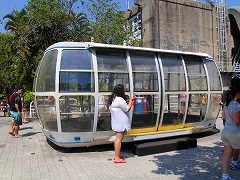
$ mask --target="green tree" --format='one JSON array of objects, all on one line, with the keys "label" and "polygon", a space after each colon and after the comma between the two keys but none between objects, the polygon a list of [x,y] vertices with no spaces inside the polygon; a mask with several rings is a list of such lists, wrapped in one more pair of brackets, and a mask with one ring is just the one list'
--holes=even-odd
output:
[{"label": "green tree", "polygon": [[49,46],[57,42],[62,41],[74,41],[83,40],[86,36],[88,29],[88,21],[86,17],[82,12],[76,13],[73,10],[73,6],[76,0],[69,1],[63,0],[31,0],[25,8],[27,12],[26,16],[24,16],[24,19],[18,27],[18,31],[15,32],[15,34],[18,38],[16,45],[18,50],[19,60],[19,67],[21,67],[22,73],[22,77],[26,83],[31,85],[27,88],[31,88],[37,65],[41,58],[44,50]]},{"label": "green tree", "polygon": [[[31,91],[32,89],[33,80],[37,66],[42,57],[44,50],[51,45],[60,41],[90,41],[91,37],[95,38],[95,42],[118,44],[122,44],[126,40],[131,44],[135,45],[140,42],[131,39],[132,33],[127,27],[127,22],[120,11],[117,3],[113,3],[112,0],[83,0],[30,0],[26,6],[20,11],[15,10],[10,14],[5,15],[4,18],[8,20],[5,25],[6,33],[0,34],[0,66],[1,74],[0,85],[3,92],[7,95],[11,93],[14,86],[19,84],[23,85],[26,91]],[[86,7],[86,14],[79,9],[79,2],[81,7]]]},{"label": "green tree", "polygon": [[[8,65],[3,66],[1,70],[2,70],[7,77],[8,82],[12,84],[6,86],[5,87],[9,88],[10,85],[11,88],[12,89],[7,89],[5,93],[12,92],[13,87],[18,84],[24,84],[25,88],[30,89],[28,88],[32,88],[26,82],[31,79],[29,78],[28,77],[28,73],[27,73],[29,69],[28,63],[26,60],[29,54],[29,48],[25,45],[27,44],[20,44],[19,41],[21,39],[19,35],[22,34],[21,30],[21,26],[25,19],[27,13],[25,9],[23,9],[19,11],[15,8],[11,14],[7,14],[2,18],[4,19],[8,19],[8,20],[5,24],[5,30],[9,32],[5,36],[9,38],[8,39],[4,38],[6,45],[5,54],[3,58],[2,59],[4,63],[3,64],[9,63],[8,64]],[[7,83],[4,83],[4,85],[8,84]],[[4,37],[4,35],[1,36]],[[6,69],[4,68],[7,67]],[[11,81],[9,80],[12,79]]]},{"label": "green tree", "polygon": [[6,14],[3,18],[3,19],[7,19],[9,20],[5,23],[4,27],[6,31],[17,31],[18,27],[26,14],[26,13],[25,9],[23,9],[20,11],[19,11],[16,9],[15,8],[11,14]]},{"label": "green tree", "polygon": [[14,87],[14,85],[16,85],[19,83],[18,80],[17,74],[15,73],[15,69],[17,69],[17,67],[16,63],[18,60],[19,59],[16,53],[13,53],[17,51],[16,49],[15,42],[15,36],[11,34],[0,34],[0,72],[1,70],[0,76],[1,92],[5,97],[6,98],[12,91]]},{"label": "green tree", "polygon": [[[71,33],[70,39],[74,41],[88,41],[88,39],[90,39],[91,30],[90,27],[90,23],[88,19],[86,14],[83,12],[77,12],[73,11],[75,5],[76,6],[78,4],[78,0],[74,0],[69,2],[68,2],[66,6],[68,7],[68,13],[67,11],[69,21],[68,22],[68,27]],[[78,5],[77,8],[79,9]]]},{"label": "green tree", "polygon": [[86,1],[83,0],[82,3],[86,8],[90,16],[92,33],[91,34],[91,35],[94,39],[95,42],[121,45],[125,42],[124,41],[131,45],[139,45],[140,41],[138,39],[130,38],[134,35],[133,34],[127,26],[128,22],[127,21],[124,17],[122,12],[119,10],[120,8],[118,4],[119,3],[115,3],[111,0],[92,0]]},{"label": "green tree", "polygon": [[19,84],[23,84],[25,91],[32,91],[32,85],[35,72],[38,63],[41,59],[43,52],[46,48],[54,43],[61,41],[73,41],[83,40],[90,31],[89,28],[89,22],[83,12],[74,13],[73,6],[76,1],[74,0],[70,1],[62,0],[31,0],[24,9],[20,11],[14,10],[13,13],[5,15],[4,18],[8,19],[5,25],[5,28],[8,33],[0,34],[0,61],[1,75],[0,84],[3,93],[7,95],[12,92],[13,87]]}]

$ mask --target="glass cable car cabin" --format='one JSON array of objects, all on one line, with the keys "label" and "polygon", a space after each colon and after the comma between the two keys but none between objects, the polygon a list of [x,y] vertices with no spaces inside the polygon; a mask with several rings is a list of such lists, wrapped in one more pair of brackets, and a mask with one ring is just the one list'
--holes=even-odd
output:
[{"label": "glass cable car cabin", "polygon": [[132,130],[125,136],[124,141],[126,142],[159,138],[170,137],[208,131],[214,127],[220,110],[219,101],[221,100],[222,88],[222,84],[220,74],[213,59],[208,54],[146,48],[111,45],[95,43],[65,42],[59,42],[47,48],[37,70],[34,85],[35,104],[40,124],[46,137],[55,144],[62,147],[73,147],[88,146],[102,144],[113,143],[115,135],[111,128],[111,118],[107,103],[108,98],[116,84],[124,84],[126,91],[126,95],[130,97],[135,93],[136,95],[136,103],[129,113]]}]

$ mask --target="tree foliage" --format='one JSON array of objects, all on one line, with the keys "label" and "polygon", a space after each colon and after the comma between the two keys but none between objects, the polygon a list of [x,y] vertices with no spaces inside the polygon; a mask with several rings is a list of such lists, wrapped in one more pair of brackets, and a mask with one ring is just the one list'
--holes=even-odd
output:
[{"label": "tree foliage", "polygon": [[91,27],[92,31],[91,35],[94,39],[95,42],[113,44],[121,45],[125,43],[123,42],[128,42],[128,44],[136,46],[140,44],[142,42],[136,39],[132,39],[133,35],[133,34],[128,27],[128,21],[124,18],[123,13],[124,12],[119,11],[120,7],[119,8],[119,3],[115,3],[111,0],[82,0],[82,3],[87,10],[91,23]]},{"label": "tree foliage", "polygon": [[6,18],[10,20],[6,22],[4,26],[4,27],[6,30],[7,31],[15,31],[19,28],[18,27],[20,24],[24,19],[23,19],[26,14],[26,10],[24,9],[23,8],[20,12],[16,9],[15,8],[11,14],[6,14],[3,18],[3,19],[7,19]]},{"label": "tree foliage", "polygon": [[[6,14],[3,19],[7,20],[4,27],[5,27],[6,33],[0,33],[0,67],[1,71],[0,84],[2,92],[7,97],[16,85],[21,84],[26,91],[31,91],[36,69],[45,49],[49,46],[57,42],[64,41],[90,41],[92,36],[95,42],[117,44],[123,44],[123,40],[128,40],[133,35],[126,27],[127,22],[120,11],[117,3],[113,3],[112,0],[91,0],[87,1],[77,0],[29,0],[27,5],[23,9],[19,11],[15,9],[10,14]],[[85,11],[80,11],[80,8],[85,9]],[[135,42],[133,38],[132,42]]]}]

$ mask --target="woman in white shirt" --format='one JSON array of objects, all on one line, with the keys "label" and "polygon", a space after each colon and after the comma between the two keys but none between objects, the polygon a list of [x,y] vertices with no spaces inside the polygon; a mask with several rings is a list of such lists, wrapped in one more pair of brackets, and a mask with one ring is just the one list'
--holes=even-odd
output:
[{"label": "woman in white shirt", "polygon": [[109,105],[109,109],[111,114],[111,120],[112,130],[115,131],[116,135],[116,139],[114,143],[115,154],[114,163],[126,163],[126,159],[122,158],[121,158],[120,154],[121,148],[121,144],[125,134],[131,129],[130,124],[129,116],[128,113],[130,110],[133,104],[134,97],[131,98],[128,103],[125,94],[124,85],[120,84],[116,85],[108,101]]}]

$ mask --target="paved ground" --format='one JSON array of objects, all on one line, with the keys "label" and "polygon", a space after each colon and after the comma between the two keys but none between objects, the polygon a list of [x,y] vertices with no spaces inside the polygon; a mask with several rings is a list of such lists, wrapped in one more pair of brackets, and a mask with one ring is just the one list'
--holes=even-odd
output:
[{"label": "paved ground", "polygon": [[[93,180],[108,179],[140,180],[145,179],[181,180],[221,179],[221,168],[222,144],[220,138],[220,133],[216,130],[212,135],[198,138],[198,147],[184,150],[156,154],[138,157],[131,152],[130,144],[125,144],[122,151],[127,160],[127,164],[114,164],[112,159],[114,155],[113,145],[98,146],[87,148],[75,148],[66,153],[61,149],[55,149],[48,144],[42,132],[37,120],[33,120],[28,123],[21,126],[20,134],[24,137],[17,139],[8,134],[11,118],[9,117],[0,117],[0,179],[12,180],[45,179],[61,179],[65,180],[72,179],[89,179]],[[239,179],[240,171],[234,171],[230,170],[230,173],[234,178]],[[217,127],[220,131],[222,127],[221,119],[217,120]]]}]

